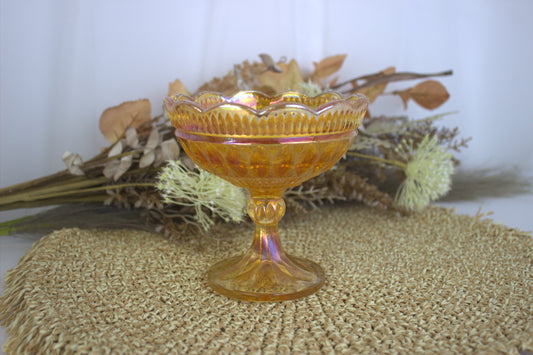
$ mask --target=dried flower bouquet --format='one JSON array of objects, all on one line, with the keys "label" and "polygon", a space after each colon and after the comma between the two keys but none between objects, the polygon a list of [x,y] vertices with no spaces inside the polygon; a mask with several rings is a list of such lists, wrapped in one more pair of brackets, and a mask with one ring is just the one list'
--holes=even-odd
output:
[{"label": "dried flower bouquet", "polygon": [[[150,224],[167,234],[175,234],[192,225],[207,230],[216,219],[242,221],[246,198],[241,190],[195,166],[181,149],[174,136],[174,129],[163,115],[152,117],[150,102],[146,99],[122,103],[103,112],[99,122],[101,132],[111,144],[98,155],[84,162],[79,155],[66,151],[63,156],[67,169],[58,173],[16,185],[0,189],[0,210],[86,202],[94,202],[126,208],[138,208]],[[437,127],[434,123],[445,115],[436,115],[419,120],[408,120],[405,116],[375,117],[368,113],[360,130],[359,136],[345,157],[331,170],[285,193],[286,203],[298,210],[340,200],[356,200],[378,208],[395,210],[403,214],[420,210],[449,191],[454,167],[458,162],[450,153],[466,147],[468,139],[459,139],[458,128]],[[307,76],[303,75],[296,60],[275,62],[269,55],[260,54],[261,61],[237,63],[223,78],[216,78],[202,85],[197,91],[217,91],[229,96],[240,90],[256,90],[271,94],[289,90],[297,90],[311,96],[327,90],[333,90],[345,93],[364,93],[373,103],[380,95],[398,95],[406,106],[410,100],[431,111],[443,104],[450,96],[441,82],[426,78],[451,75],[451,71],[429,74],[398,72],[392,67],[377,73],[358,77],[340,82],[334,75],[342,66],[347,55],[336,55],[328,57],[315,64],[313,72]],[[385,92],[388,82],[422,80],[412,87],[390,92]],[[178,93],[190,94],[180,80],[169,84],[169,95]],[[0,225],[0,233],[17,226],[17,222]]]}]

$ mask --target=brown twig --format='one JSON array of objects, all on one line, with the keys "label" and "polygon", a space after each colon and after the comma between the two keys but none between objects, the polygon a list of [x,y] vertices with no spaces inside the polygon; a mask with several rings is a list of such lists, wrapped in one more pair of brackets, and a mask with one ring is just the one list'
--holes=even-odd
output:
[{"label": "brown twig", "polygon": [[65,176],[72,176],[67,169],[53,174],[25,182],[17,184],[2,188],[0,188],[0,196],[8,195],[18,191],[25,190],[36,186],[43,185],[49,186],[48,184],[51,182],[56,181],[61,178]]},{"label": "brown twig", "polygon": [[399,81],[419,79],[423,78],[441,76],[448,76],[453,74],[453,70],[448,70],[443,72],[426,74],[421,74],[409,72],[401,72],[389,74],[378,73],[359,77],[348,80],[334,86],[330,89],[336,90],[342,88],[342,87],[360,80],[365,80],[366,82],[364,84],[356,86],[350,89],[343,92],[344,93],[351,93],[355,92],[360,89],[377,85],[390,82]]},{"label": "brown twig", "polygon": [[51,206],[58,205],[76,203],[103,202],[110,196],[106,194],[100,194],[98,195],[92,194],[85,196],[81,196],[62,198],[55,198],[43,200],[31,201],[21,201],[3,205],[0,205],[0,211],[4,211],[13,210],[21,208],[30,208]]}]

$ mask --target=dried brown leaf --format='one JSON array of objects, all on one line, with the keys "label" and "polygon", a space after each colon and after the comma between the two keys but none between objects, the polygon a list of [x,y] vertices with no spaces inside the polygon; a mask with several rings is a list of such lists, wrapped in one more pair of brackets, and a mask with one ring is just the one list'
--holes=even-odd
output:
[{"label": "dried brown leaf", "polygon": [[407,103],[410,98],[423,108],[431,110],[440,106],[449,99],[449,94],[444,85],[437,81],[433,80],[428,80],[422,82],[411,88],[395,93],[400,96],[404,104],[404,107],[407,108]]},{"label": "dried brown leaf", "polygon": [[222,78],[215,78],[208,82],[203,84],[198,90],[197,92],[204,91],[212,91],[219,92],[227,96],[229,96],[236,91],[237,82],[237,78],[232,70]]},{"label": "dried brown leaf", "polygon": [[113,143],[122,137],[128,126],[137,128],[146,122],[150,121],[151,117],[151,106],[148,99],[141,99],[136,101],[129,101],[113,107],[106,109],[102,114],[99,121],[99,126],[100,130],[104,136],[109,142]]},{"label": "dried brown leaf", "polygon": [[328,87],[330,88],[336,85],[339,78],[338,77],[337,75],[336,77],[335,77],[329,82]]},{"label": "dried brown leaf", "polygon": [[274,93],[280,93],[289,90],[293,90],[298,88],[299,84],[304,82],[297,62],[293,59],[288,63],[279,63],[279,67],[281,68],[283,72],[279,73],[271,71],[267,71],[258,76],[258,80],[260,84],[264,87],[269,89]]},{"label": "dried brown leaf", "polygon": [[280,73],[282,72],[282,69],[278,66],[276,64],[271,56],[267,54],[259,54],[259,56],[261,59],[263,63],[267,68],[268,70]]},{"label": "dried brown leaf", "polygon": [[342,66],[345,59],[347,55],[345,54],[340,54],[336,55],[330,56],[323,59],[319,62],[314,64],[315,68],[313,73],[311,76],[311,80],[315,82],[320,82],[321,80],[326,78],[338,71]]},{"label": "dried brown leaf", "polygon": [[229,97],[239,90],[236,73],[237,71],[241,80],[247,83],[251,83],[255,82],[256,77],[267,70],[266,66],[261,62],[250,62],[246,60],[243,63],[235,65],[233,70],[229,71],[223,78],[215,78],[201,86],[197,91],[213,91],[220,92]]},{"label": "dried brown leaf", "polygon": [[179,94],[190,95],[190,94],[183,83],[178,79],[177,78],[174,82],[170,83],[169,84],[168,96],[176,95]]},{"label": "dried brown leaf", "polygon": [[[359,89],[356,90],[356,92],[361,93],[367,97],[371,103],[375,101],[375,99],[385,91],[387,84],[388,83],[381,83],[383,84],[378,84],[373,86],[363,87]],[[380,74],[384,76],[387,75],[393,74],[395,71],[395,67],[389,67],[380,72]],[[357,86],[356,82],[355,82],[351,84],[355,86]]]},{"label": "dried brown leaf", "polygon": [[192,171],[196,169],[197,169],[197,167],[196,162],[195,164],[193,160],[186,155],[179,160],[188,168],[188,169]]}]

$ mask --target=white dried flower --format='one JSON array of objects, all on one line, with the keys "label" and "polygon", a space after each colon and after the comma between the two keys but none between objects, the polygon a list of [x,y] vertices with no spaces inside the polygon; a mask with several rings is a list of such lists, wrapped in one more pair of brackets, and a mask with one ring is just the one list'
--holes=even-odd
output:
[{"label": "white dried flower", "polygon": [[451,184],[451,176],[454,171],[454,167],[451,154],[443,147],[439,146],[436,135],[430,138],[427,134],[415,150],[411,141],[408,145],[405,141],[396,148],[396,152],[407,161],[405,169],[406,178],[400,186],[396,195],[396,201],[398,205],[412,210],[419,211],[428,205],[432,201],[444,195],[450,190]]},{"label": "white dried flower", "polygon": [[75,154],[67,150],[63,153],[62,158],[68,169],[71,174],[80,176],[85,175],[84,171],[81,168],[83,164],[82,158],[79,154]]},{"label": "white dried flower", "polygon": [[207,231],[214,223],[210,215],[206,214],[203,208],[209,209],[213,215],[217,216],[227,221],[241,222],[245,211],[246,201],[246,197],[243,189],[235,186],[225,180],[205,171],[200,168],[198,173],[188,169],[184,164],[179,161],[169,161],[166,166],[162,169],[158,179],[157,187],[160,191],[165,203],[176,204],[186,206],[194,206],[196,214],[194,219]]}]

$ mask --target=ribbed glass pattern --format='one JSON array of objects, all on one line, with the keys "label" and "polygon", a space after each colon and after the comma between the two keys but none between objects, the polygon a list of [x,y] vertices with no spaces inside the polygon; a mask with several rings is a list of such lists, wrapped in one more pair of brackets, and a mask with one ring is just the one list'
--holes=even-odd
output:
[{"label": "ribbed glass pattern", "polygon": [[188,132],[203,135],[221,136],[258,137],[302,136],[332,134],[353,130],[361,124],[368,102],[364,95],[356,94],[345,99],[341,93],[329,92],[313,97],[309,97],[303,94],[295,92],[288,92],[272,97],[253,91],[242,91],[231,97],[225,97],[218,93],[206,92],[194,96],[178,95],[166,98],[165,105],[172,123],[176,128]]}]

